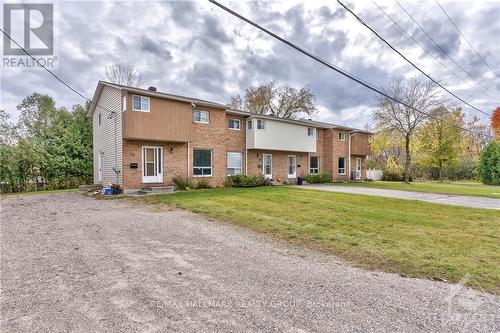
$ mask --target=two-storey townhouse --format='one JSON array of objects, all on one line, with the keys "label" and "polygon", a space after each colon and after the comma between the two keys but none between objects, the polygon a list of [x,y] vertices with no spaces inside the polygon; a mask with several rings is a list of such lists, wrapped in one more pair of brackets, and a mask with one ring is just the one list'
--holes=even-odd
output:
[{"label": "two-storey townhouse", "polygon": [[101,184],[118,183],[128,190],[157,185],[171,185],[173,177],[182,176],[194,181],[205,179],[213,186],[222,186],[227,175],[240,174],[263,174],[271,179],[295,181],[297,177],[312,173],[326,172],[335,180],[362,179],[366,178],[366,157],[369,153],[368,132],[337,125],[309,120],[292,120],[257,114],[231,109],[228,105],[187,97],[157,92],[155,88],[141,89],[99,81],[89,111],[93,121],[94,181]]}]

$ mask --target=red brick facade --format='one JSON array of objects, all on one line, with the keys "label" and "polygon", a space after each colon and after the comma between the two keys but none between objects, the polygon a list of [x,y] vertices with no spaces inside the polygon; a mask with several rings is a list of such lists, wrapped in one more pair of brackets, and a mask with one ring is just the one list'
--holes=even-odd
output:
[{"label": "red brick facade", "polygon": [[[246,121],[244,116],[229,114],[223,109],[204,107],[198,109],[209,111],[209,124],[192,122],[190,142],[143,141],[123,139],[123,163],[122,167],[123,179],[123,186],[127,189],[136,189],[146,185],[142,178],[142,146],[163,147],[163,153],[162,159],[163,167],[163,184],[168,185],[174,184],[172,179],[177,176],[187,177],[195,182],[200,179],[206,180],[213,186],[223,186],[227,173],[227,152],[240,152],[242,156],[242,172],[250,175],[263,173],[262,164],[262,153],[272,154],[272,171],[273,179],[288,179],[288,155],[295,155],[297,160],[296,176],[303,176],[309,174],[309,156],[316,156],[320,157],[320,171],[331,175],[333,180],[348,180],[348,163],[349,135],[348,130],[344,131],[346,138],[344,142],[339,140],[339,130],[328,128],[318,128],[317,149],[315,153],[268,150],[246,149]],[[193,177],[193,149],[207,149],[212,151],[212,175],[208,177]],[[228,120],[231,118],[240,120],[240,130],[228,129]],[[345,157],[345,175],[338,175],[338,157]],[[362,178],[366,178],[366,160],[363,154],[362,159]],[[351,157],[351,171],[355,170],[356,156]],[[368,135],[360,133],[356,135]],[[132,167],[137,164],[137,168]]]}]

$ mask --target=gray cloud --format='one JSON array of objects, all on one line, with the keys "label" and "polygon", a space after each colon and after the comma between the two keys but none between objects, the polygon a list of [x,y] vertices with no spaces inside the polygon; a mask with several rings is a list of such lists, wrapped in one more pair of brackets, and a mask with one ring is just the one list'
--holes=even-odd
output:
[{"label": "gray cloud", "polygon": [[167,49],[168,45],[164,45],[168,43],[160,41],[156,41],[144,35],[139,38],[139,43],[141,50],[152,54],[157,56],[163,60],[168,62],[173,59],[171,52]]},{"label": "gray cloud", "polygon": [[[318,107],[328,110],[327,119],[340,123],[349,118],[352,126],[362,126],[366,119],[365,109],[376,107],[376,96],[371,92],[240,21],[207,2],[168,1],[151,3],[137,2],[65,2],[60,3],[59,68],[55,72],[87,96],[92,96],[97,81],[105,77],[105,67],[118,62],[136,63],[148,85],[157,86],[159,90],[184,95],[189,95],[221,102],[228,102],[232,94],[241,93],[250,86],[271,80],[297,87],[310,86],[316,95]],[[325,59],[382,88],[393,78],[415,72],[412,68],[361,26],[333,1],[311,2],[291,5],[286,2],[253,1],[249,2],[227,2],[228,6]],[[495,42],[500,34],[500,4],[496,2],[477,2],[473,8],[465,3],[443,2],[446,8],[475,46],[494,68],[500,68],[500,44]],[[442,47],[476,78],[493,89],[500,90],[500,80],[492,77],[488,69],[470,49],[434,4],[429,4],[434,10],[426,10],[419,4],[405,3],[406,7]],[[47,93],[54,97],[58,104],[69,106],[83,101],[44,71],[2,70],[1,85],[1,107],[16,115],[15,105],[32,92]],[[370,3],[357,2],[349,5],[402,52],[438,78],[445,78],[450,85],[460,83],[403,34]],[[399,8],[391,3],[383,7],[436,56],[440,53]],[[480,107],[491,111],[499,102],[480,95],[475,91],[461,85],[455,87],[456,93]],[[463,76],[452,62],[441,55],[439,59]],[[355,115],[345,114],[348,109]]]}]

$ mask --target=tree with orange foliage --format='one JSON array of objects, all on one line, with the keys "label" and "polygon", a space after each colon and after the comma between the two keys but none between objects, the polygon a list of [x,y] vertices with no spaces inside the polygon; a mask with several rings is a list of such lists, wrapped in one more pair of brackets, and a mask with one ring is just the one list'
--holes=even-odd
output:
[{"label": "tree with orange foliage", "polygon": [[500,107],[497,107],[495,111],[493,112],[492,116],[492,120],[491,122],[493,133],[495,140],[500,140]]}]

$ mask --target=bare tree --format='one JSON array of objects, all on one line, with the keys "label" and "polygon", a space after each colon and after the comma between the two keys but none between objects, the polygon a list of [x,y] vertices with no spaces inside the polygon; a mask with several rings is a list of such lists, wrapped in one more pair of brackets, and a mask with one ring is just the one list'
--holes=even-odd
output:
[{"label": "bare tree", "polygon": [[261,84],[257,87],[248,88],[245,92],[244,99],[239,95],[232,98],[231,106],[243,106],[245,110],[254,113],[263,114],[292,119],[296,118],[300,115],[307,116],[312,116],[316,111],[315,104],[315,96],[312,92],[309,87],[304,87],[298,90],[287,85],[283,85],[277,86],[273,80],[267,83]]},{"label": "bare tree", "polygon": [[390,131],[397,131],[404,138],[405,148],[404,173],[404,181],[409,183],[409,177],[411,162],[411,158],[410,143],[415,132],[421,124],[427,117],[425,114],[443,104],[444,100],[438,90],[436,84],[423,78],[414,78],[406,80],[399,78],[390,83],[388,87],[383,90],[386,94],[404,102],[406,106],[382,95],[379,99],[379,108],[375,113],[374,118],[379,129]]},{"label": "bare tree", "polygon": [[115,64],[106,67],[106,75],[109,81],[117,84],[135,87],[139,87],[143,84],[143,80],[141,75],[138,70],[135,64],[125,63],[121,63]]}]

